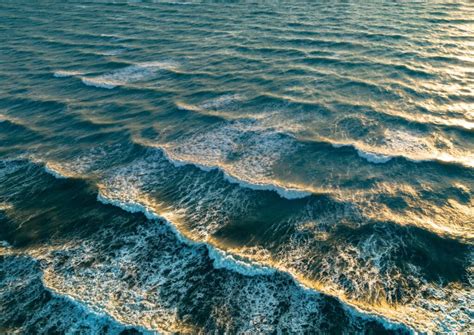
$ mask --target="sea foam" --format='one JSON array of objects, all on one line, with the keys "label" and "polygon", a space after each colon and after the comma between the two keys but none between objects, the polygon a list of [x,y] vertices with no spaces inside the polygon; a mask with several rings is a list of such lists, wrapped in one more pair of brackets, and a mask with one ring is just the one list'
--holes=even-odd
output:
[{"label": "sea foam", "polygon": [[153,78],[157,75],[159,70],[173,70],[177,68],[177,64],[172,62],[143,62],[110,72],[106,74],[93,77],[82,77],[81,79],[84,84],[90,86],[94,86],[100,88],[112,89],[118,86],[122,86],[128,84]]},{"label": "sea foam", "polygon": [[360,157],[365,159],[369,162],[377,164],[381,164],[386,163],[392,159],[393,157],[385,155],[377,154],[369,152],[364,151],[357,148],[357,152]]},{"label": "sea foam", "polygon": [[53,73],[54,77],[60,78],[73,77],[83,75],[83,72],[77,71],[63,70],[59,70]]}]

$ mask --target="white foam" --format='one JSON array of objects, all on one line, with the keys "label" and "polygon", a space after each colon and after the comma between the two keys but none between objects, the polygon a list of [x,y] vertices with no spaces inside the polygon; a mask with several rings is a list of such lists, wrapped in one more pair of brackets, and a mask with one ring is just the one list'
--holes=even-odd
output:
[{"label": "white foam", "polygon": [[206,244],[209,251],[209,256],[213,261],[214,268],[219,269],[226,269],[249,277],[254,276],[266,275],[269,276],[275,274],[276,270],[250,261],[242,261],[237,259],[231,255],[223,252],[213,247],[208,244]]},{"label": "white foam", "polygon": [[355,143],[335,142],[330,142],[333,148],[349,147],[353,148],[357,153],[359,157],[363,158],[369,162],[371,163],[378,164],[382,164],[386,163],[392,159],[396,157],[397,156],[393,156],[379,153],[362,149],[360,148],[364,145],[362,145]]},{"label": "white foam", "polygon": [[365,159],[369,162],[376,164],[381,164],[386,163],[392,159],[394,157],[368,152],[366,152],[362,150],[358,149],[356,149],[358,154],[360,157]]},{"label": "white foam", "polygon": [[258,184],[245,181],[232,176],[223,170],[221,169],[223,173],[226,180],[232,183],[235,183],[242,187],[251,189],[256,190],[269,191],[273,191],[277,193],[281,197],[290,200],[296,199],[300,199],[311,196],[312,192],[291,188],[287,188],[279,185],[273,184]]},{"label": "white foam", "polygon": [[54,72],[53,76],[59,78],[72,77],[82,75],[83,75],[83,73],[79,71],[74,71],[61,70]]},{"label": "white foam", "polygon": [[[432,139],[404,131],[399,131],[387,130],[381,144],[374,146],[363,143],[330,142],[335,149],[346,146],[353,147],[357,152],[358,156],[367,160],[368,162],[376,164],[383,164],[395,158],[402,158],[416,163],[430,161],[435,161],[447,163],[458,164],[470,168],[474,167],[474,156],[470,153],[448,148],[444,151],[440,151],[431,143]],[[446,139],[437,139],[440,141],[444,141],[446,146],[452,147],[451,143]]]},{"label": "white foam", "polygon": [[[70,303],[80,311],[88,316],[83,319],[91,329],[96,329],[90,333],[92,335],[95,331],[99,331],[100,327],[99,323],[107,323],[119,328],[117,331],[121,331],[132,328],[136,328],[143,334],[147,334],[151,335],[156,333],[137,325],[132,326],[123,324],[106,313],[102,310],[79,299],[79,297],[73,297],[49,287],[46,284],[43,279],[43,284],[46,291],[50,292],[55,299],[63,300]],[[74,322],[67,331],[72,333],[84,331],[82,327]]]},{"label": "white foam", "polygon": [[[448,139],[441,136],[434,136],[428,137],[416,133],[399,130],[386,130],[385,135],[386,151],[391,152],[398,156],[402,156],[408,159],[416,162],[429,161],[438,161],[459,164],[468,167],[474,167],[474,154],[467,152],[462,152],[454,148],[452,142]],[[434,144],[435,141],[441,143],[445,147],[441,152]]]},{"label": "white foam", "polygon": [[109,56],[113,56],[121,54],[125,52],[127,50],[125,49],[111,49],[113,50],[109,50],[101,52],[102,55]]},{"label": "white foam", "polygon": [[53,161],[45,161],[44,158],[38,157],[34,155],[31,155],[26,158],[37,164],[43,164],[45,167],[45,171],[50,174],[59,179],[67,178],[82,177],[90,173],[94,173],[103,168],[107,160],[116,155],[122,154],[122,150],[123,148],[121,144],[114,144],[112,145],[96,146],[87,151],[87,149],[70,158],[66,161],[57,162]]},{"label": "white foam", "polygon": [[[152,210],[143,205],[136,202],[132,202],[130,201],[126,202],[116,199],[106,197],[102,192],[98,192],[97,199],[100,203],[112,205],[116,207],[120,208],[130,213],[140,213],[144,214],[147,219],[152,220],[163,220],[170,224],[170,227],[177,231],[174,227],[166,218],[161,216],[157,214]],[[182,235],[178,235],[184,242],[188,240],[184,240]]]},{"label": "white foam", "polygon": [[58,179],[65,179],[69,177],[59,170],[59,168],[55,166],[51,163],[48,163],[44,164],[44,171]]},{"label": "white foam", "polygon": [[89,86],[93,86],[101,88],[112,89],[116,87],[152,78],[156,76],[159,70],[173,70],[177,68],[177,64],[172,62],[144,62],[133,65],[102,75],[95,77],[82,77],[81,79],[84,84]]},{"label": "white foam", "polygon": [[99,88],[112,89],[123,84],[122,82],[112,80],[108,80],[100,77],[98,78],[88,78],[84,77],[80,79],[85,85],[90,86],[98,87]]},{"label": "white foam", "polygon": [[233,104],[244,99],[241,95],[237,94],[226,94],[210,100],[203,102],[200,106],[200,108],[205,109],[217,109],[221,108],[228,107],[232,104]]}]

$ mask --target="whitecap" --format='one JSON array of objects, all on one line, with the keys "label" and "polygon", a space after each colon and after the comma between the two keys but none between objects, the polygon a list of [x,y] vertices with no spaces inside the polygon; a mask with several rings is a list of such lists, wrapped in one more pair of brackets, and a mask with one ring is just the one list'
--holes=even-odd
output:
[{"label": "whitecap", "polygon": [[83,77],[81,79],[84,84],[88,86],[92,86],[100,88],[111,89],[112,89],[123,84],[123,83],[116,81],[112,80],[108,80],[104,78],[89,78]]},{"label": "whitecap", "polygon": [[100,52],[102,55],[109,56],[113,56],[121,54],[125,52],[127,50],[125,49],[111,49],[113,50],[108,50]]},{"label": "whitecap", "polygon": [[68,178],[64,171],[62,171],[60,167],[53,163],[49,162],[44,165],[44,170],[49,174],[58,179],[64,179]]},{"label": "whitecap", "polygon": [[100,88],[112,89],[118,86],[122,86],[127,84],[150,79],[156,76],[159,70],[173,70],[177,68],[177,64],[172,62],[144,62],[133,65],[102,75],[95,77],[82,77],[81,79],[84,84],[90,86],[94,86]]},{"label": "whitecap", "polygon": [[243,100],[242,96],[238,94],[225,94],[227,95],[222,95],[216,98],[208,100],[204,102],[200,105],[201,108],[206,109],[217,109],[227,107],[239,101]]},{"label": "whitecap", "polygon": [[[474,157],[472,153],[464,152],[454,148],[452,142],[448,139],[441,136],[427,137],[417,133],[399,130],[387,130],[385,133],[385,150],[394,153],[394,155],[402,156],[415,162],[432,161],[438,161],[448,163],[460,164],[466,167],[474,167]],[[442,151],[436,147],[435,142],[439,142],[446,148]]]},{"label": "whitecap", "polygon": [[235,183],[242,187],[247,188],[254,190],[270,191],[274,191],[281,197],[290,200],[296,199],[300,199],[311,196],[313,192],[293,188],[289,188],[275,184],[258,184],[245,181],[234,177],[228,174],[224,170],[220,170],[224,172],[223,173],[226,180],[232,183]]},{"label": "whitecap", "polygon": [[78,71],[58,70],[59,71],[55,71],[53,75],[58,78],[74,77],[76,76],[83,75],[83,72]]},{"label": "whitecap", "polygon": [[358,154],[360,157],[365,159],[369,162],[377,164],[381,164],[386,163],[392,159],[393,157],[385,155],[377,154],[369,152],[366,152],[362,150],[358,149],[356,149]]},{"label": "whitecap", "polygon": [[248,260],[244,261],[239,260],[234,257],[233,256],[208,245],[206,245],[209,251],[209,257],[213,260],[213,264],[215,269],[225,269],[247,276],[273,275],[276,271],[271,268],[257,264]]}]

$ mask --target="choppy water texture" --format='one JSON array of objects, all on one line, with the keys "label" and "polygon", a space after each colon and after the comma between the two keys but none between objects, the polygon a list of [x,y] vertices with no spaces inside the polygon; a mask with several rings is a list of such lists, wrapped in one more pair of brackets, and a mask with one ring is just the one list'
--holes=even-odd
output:
[{"label": "choppy water texture", "polygon": [[326,2],[306,4],[93,3],[7,2],[0,3],[0,329],[1,333],[264,333],[352,333],[473,332],[474,146],[474,5],[470,2]]}]

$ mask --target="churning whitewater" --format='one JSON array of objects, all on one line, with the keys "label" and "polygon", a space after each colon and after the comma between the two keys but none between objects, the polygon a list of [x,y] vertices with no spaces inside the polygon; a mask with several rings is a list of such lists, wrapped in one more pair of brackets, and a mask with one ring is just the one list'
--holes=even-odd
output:
[{"label": "churning whitewater", "polygon": [[0,333],[15,334],[248,334],[325,333],[391,334],[473,332],[474,298],[474,140],[474,6],[471,2],[347,3],[249,4],[146,2],[29,3],[20,1],[0,3],[0,283]]}]

